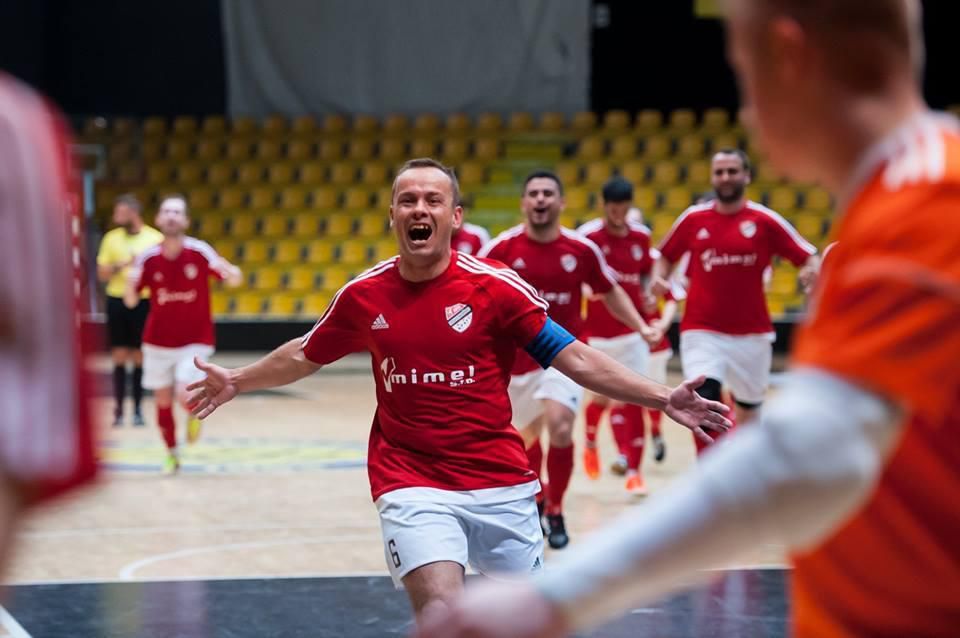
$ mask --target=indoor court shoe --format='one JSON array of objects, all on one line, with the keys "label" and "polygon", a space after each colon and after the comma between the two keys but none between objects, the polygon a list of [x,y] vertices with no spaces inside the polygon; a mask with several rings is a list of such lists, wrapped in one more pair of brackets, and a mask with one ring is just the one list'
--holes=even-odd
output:
[{"label": "indoor court shoe", "polygon": [[190,444],[196,443],[200,438],[202,427],[202,421],[198,418],[191,416],[187,422],[187,442]]},{"label": "indoor court shoe", "polygon": [[625,476],[627,469],[627,460],[625,456],[621,454],[610,466],[610,472],[617,476]]},{"label": "indoor court shoe", "polygon": [[663,437],[658,435],[653,437],[653,442],[655,454],[654,455],[655,460],[659,463],[662,463],[664,461],[666,454],[666,449]]},{"label": "indoor court shoe", "polygon": [[567,546],[569,542],[569,538],[566,532],[564,518],[562,514],[548,514],[547,519],[549,527],[548,540],[549,546],[553,549],[561,549]]},{"label": "indoor court shoe", "polygon": [[162,470],[162,474],[166,476],[171,476],[179,472],[180,464],[178,457],[173,454],[168,454],[163,464]]},{"label": "indoor court shoe", "polygon": [[637,496],[646,496],[648,493],[647,487],[643,478],[639,474],[631,472],[627,477],[625,488],[630,495]]},{"label": "indoor court shoe", "polygon": [[145,425],[145,420],[140,412],[135,412],[133,416],[132,424],[139,427]]},{"label": "indoor court shoe", "polygon": [[597,448],[585,447],[583,454],[583,462],[585,471],[588,477],[592,480],[598,479],[600,475],[600,462]]},{"label": "indoor court shoe", "polygon": [[114,419],[112,425],[114,427],[123,427],[123,415],[119,412],[115,412]]}]

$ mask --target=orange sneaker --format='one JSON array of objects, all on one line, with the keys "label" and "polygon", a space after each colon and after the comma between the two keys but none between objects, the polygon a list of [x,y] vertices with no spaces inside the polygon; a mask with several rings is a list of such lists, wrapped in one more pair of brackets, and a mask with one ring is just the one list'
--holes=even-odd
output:
[{"label": "orange sneaker", "polygon": [[644,480],[640,474],[631,472],[627,477],[625,488],[628,493],[635,496],[646,496],[648,493],[647,487]]},{"label": "orange sneaker", "polygon": [[598,479],[600,475],[600,462],[597,448],[585,447],[583,455],[583,462],[585,471],[588,477],[592,480]]}]

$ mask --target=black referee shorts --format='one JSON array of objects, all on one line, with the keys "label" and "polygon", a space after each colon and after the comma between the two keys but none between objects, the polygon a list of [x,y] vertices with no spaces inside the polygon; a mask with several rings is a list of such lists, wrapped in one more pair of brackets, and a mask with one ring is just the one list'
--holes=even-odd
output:
[{"label": "black referee shorts", "polygon": [[117,347],[139,349],[141,345],[141,339],[149,309],[149,299],[141,299],[138,305],[132,309],[127,308],[121,298],[107,296],[107,324],[109,345],[113,348]]}]

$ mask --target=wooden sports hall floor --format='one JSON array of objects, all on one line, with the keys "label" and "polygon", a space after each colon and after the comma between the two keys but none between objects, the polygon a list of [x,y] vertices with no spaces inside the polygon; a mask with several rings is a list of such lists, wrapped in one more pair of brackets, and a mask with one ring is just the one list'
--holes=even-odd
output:
[{"label": "wooden sports hall floor", "polygon": [[[403,636],[410,628],[410,613],[402,593],[393,591],[386,574],[377,515],[369,496],[363,457],[375,398],[368,357],[349,358],[287,388],[239,398],[207,420],[202,440],[184,453],[184,470],[176,477],[159,476],[163,452],[151,402],[145,404],[146,427],[103,428],[103,458],[107,468],[97,486],[49,506],[26,520],[5,581],[11,584],[0,612],[0,636],[185,636]],[[747,562],[732,566],[710,587],[634,612],[592,636],[780,636],[785,630],[783,550],[776,546],[757,546]],[[643,507],[643,500],[627,497],[620,478],[607,474],[593,482],[582,473],[579,451],[566,511],[573,546],[586,540],[589,533],[628,508]],[[664,464],[644,459],[645,477],[653,494],[694,463],[693,444],[687,431],[666,420],[663,425],[668,451]],[[614,458],[609,428],[601,430],[601,454],[605,465]],[[228,366],[252,360],[252,355],[225,354],[214,359]],[[111,401],[104,397],[100,407],[109,414]],[[582,422],[578,422],[577,442],[582,442]]]}]

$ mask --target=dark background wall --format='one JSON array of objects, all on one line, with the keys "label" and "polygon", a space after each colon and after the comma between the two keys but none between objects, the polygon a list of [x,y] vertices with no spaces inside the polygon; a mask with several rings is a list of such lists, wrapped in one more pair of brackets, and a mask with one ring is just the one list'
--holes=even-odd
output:
[{"label": "dark background wall", "polygon": [[[58,0],[0,0],[0,67],[21,77],[43,90],[71,114],[133,115],[222,113],[226,107],[220,0],[170,0],[146,2],[123,0],[86,0],[77,3]],[[693,0],[642,2],[634,0],[594,0],[595,15],[606,20],[594,22],[591,100],[596,110],[724,106],[734,109],[737,99],[733,76],[724,58],[722,25],[717,21],[697,19],[692,13]],[[927,97],[937,108],[960,102],[960,82],[955,81],[955,62],[959,59],[949,2],[930,0],[924,3],[928,48]]]}]

